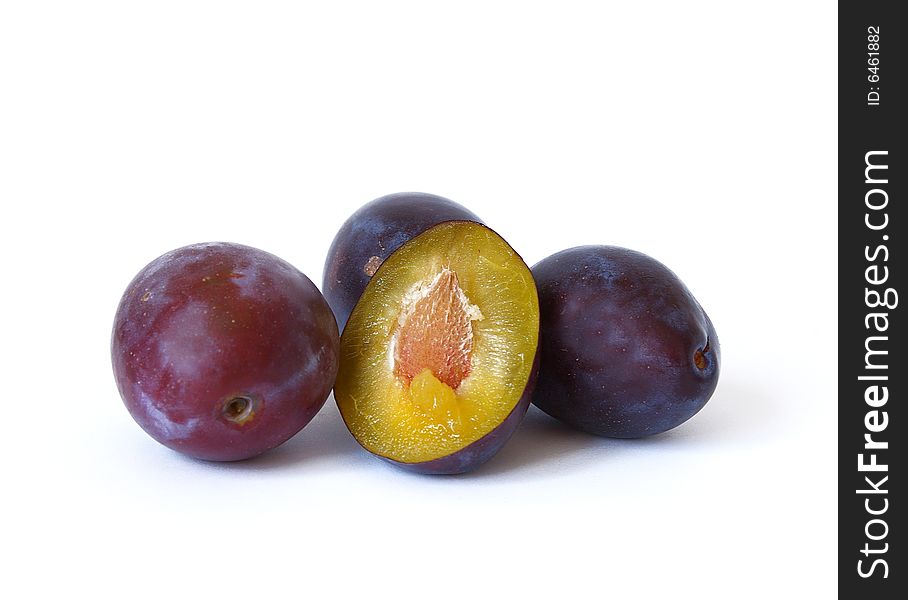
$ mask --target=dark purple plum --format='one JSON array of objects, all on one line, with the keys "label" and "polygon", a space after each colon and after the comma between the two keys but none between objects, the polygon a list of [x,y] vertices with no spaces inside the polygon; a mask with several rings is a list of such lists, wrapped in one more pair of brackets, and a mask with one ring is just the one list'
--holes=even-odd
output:
[{"label": "dark purple plum", "polygon": [[458,220],[481,222],[477,216],[463,206],[442,197],[426,193],[408,192],[388,195],[369,202],[356,211],[341,227],[334,239],[327,255],[324,271],[322,288],[326,298],[337,318],[339,329],[343,330],[351,312],[374,274],[386,258],[406,242],[433,226],[443,222]]},{"label": "dark purple plum", "polygon": [[199,459],[226,461],[246,459],[276,447],[300,431],[322,407],[332,389],[338,368],[339,336],[333,313],[315,285],[292,265],[269,253],[242,245],[226,243],[206,243],[179,248],[152,261],[131,282],[122,297],[115,318],[112,339],[112,360],[117,385],[126,407],[140,426],[153,438],[172,449]]},{"label": "dark purple plum", "polygon": [[622,248],[606,246],[584,246],[558,252],[535,265],[532,270],[538,289],[540,301],[541,334],[540,338],[541,368],[532,403],[553,417],[580,430],[607,437],[636,438],[665,432],[688,420],[706,404],[717,386],[720,363],[719,342],[710,318],[678,277],[664,265],[645,254]]}]

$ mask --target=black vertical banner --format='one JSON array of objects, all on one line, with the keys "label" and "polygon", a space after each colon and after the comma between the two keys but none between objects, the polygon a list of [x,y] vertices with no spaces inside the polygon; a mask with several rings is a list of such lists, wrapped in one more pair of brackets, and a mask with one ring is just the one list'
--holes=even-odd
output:
[{"label": "black vertical banner", "polygon": [[908,460],[908,430],[905,425],[908,384],[908,363],[904,351],[906,334],[905,282],[908,269],[904,254],[904,239],[908,234],[908,211],[904,210],[907,171],[905,145],[908,99],[904,92],[904,80],[908,75],[904,41],[908,38],[908,22],[895,14],[900,3],[851,0],[839,4],[838,55],[839,146],[838,150],[839,282],[839,586],[842,597],[875,599],[904,598],[908,568],[902,561],[906,539],[903,527],[906,497],[893,489],[905,487],[908,477],[903,466]]}]

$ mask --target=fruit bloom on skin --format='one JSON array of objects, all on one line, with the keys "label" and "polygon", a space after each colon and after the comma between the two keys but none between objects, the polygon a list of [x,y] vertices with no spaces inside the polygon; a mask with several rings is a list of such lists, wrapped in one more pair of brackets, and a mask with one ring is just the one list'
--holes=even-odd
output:
[{"label": "fruit bloom on skin", "polygon": [[488,460],[507,442],[528,408],[538,362],[539,307],[536,288],[529,268],[501,237],[483,225],[474,222],[458,221],[442,223],[413,238],[384,260],[354,308],[341,339],[341,363],[334,395],[347,427],[364,448],[394,464],[421,473],[450,474],[467,472]]},{"label": "fruit bloom on skin", "polygon": [[152,261],[131,282],[122,297],[115,318],[112,339],[112,362],[117,385],[124,403],[136,422],[153,438],[172,449],[196,458],[220,461],[242,460],[274,448],[301,430],[324,404],[335,380],[338,364],[339,337],[334,316],[316,286],[292,265],[269,253],[242,245],[226,243],[206,243],[179,248]]},{"label": "fruit bloom on skin", "polygon": [[459,204],[439,196],[423,193],[410,192],[387,195],[368,203],[355,212],[342,226],[336,235],[329,250],[325,265],[322,288],[326,298],[337,318],[339,329],[343,330],[351,312],[372,277],[384,260],[407,241],[439,223],[454,220],[465,220],[481,222],[477,216]]},{"label": "fruit bloom on skin", "polygon": [[717,386],[720,363],[719,341],[710,318],[678,277],[661,263],[641,253],[611,246],[584,246],[558,252],[533,266],[541,306],[541,368],[532,403],[568,425],[598,435],[620,438],[635,438],[665,432],[688,420],[706,404]]}]

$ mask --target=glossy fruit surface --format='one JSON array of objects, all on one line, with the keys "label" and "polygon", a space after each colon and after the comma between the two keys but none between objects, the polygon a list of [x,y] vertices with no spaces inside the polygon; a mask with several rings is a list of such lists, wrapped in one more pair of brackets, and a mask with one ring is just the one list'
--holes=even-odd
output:
[{"label": "glossy fruit surface", "polygon": [[368,451],[399,465],[423,473],[461,473],[474,468],[494,455],[513,433],[528,407],[537,364],[539,309],[536,289],[529,268],[501,237],[485,226],[472,222],[459,221],[440,224],[409,241],[387,258],[371,280],[352,313],[341,340],[341,364],[335,389],[336,402],[351,433]]},{"label": "glossy fruit surface", "polygon": [[707,403],[717,385],[720,362],[718,339],[710,319],[679,278],[663,264],[639,252],[611,246],[583,246],[556,253],[533,266],[541,306],[541,369],[532,403],[550,415],[578,429],[607,437],[632,438],[656,434],[674,428],[693,416]]},{"label": "glossy fruit surface", "polygon": [[302,429],[323,405],[332,387],[338,367],[339,337],[334,317],[316,286],[292,265],[269,253],[239,244],[207,243],[184,247],[160,256],[144,268],[129,285],[122,298],[115,317],[112,340],[112,358],[115,377],[122,399],[134,419],[149,435],[166,446],[196,458],[223,461],[241,460],[278,446]]},{"label": "glossy fruit surface", "polygon": [[385,259],[407,241],[433,226],[446,221],[461,220],[480,222],[477,216],[459,204],[444,198],[430,194],[413,192],[387,195],[368,203],[355,212],[342,226],[336,235],[329,250],[325,265],[322,290],[337,319],[339,327],[342,331],[350,314],[373,275]]}]

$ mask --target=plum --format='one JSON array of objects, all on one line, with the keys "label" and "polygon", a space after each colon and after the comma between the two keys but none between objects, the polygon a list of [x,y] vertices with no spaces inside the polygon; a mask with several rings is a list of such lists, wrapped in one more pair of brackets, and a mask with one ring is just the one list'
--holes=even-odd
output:
[{"label": "plum", "polygon": [[352,312],[341,339],[340,366],[334,396],[348,429],[365,449],[394,464],[420,473],[453,474],[470,471],[491,458],[514,432],[528,408],[538,364],[539,302],[530,269],[502,238],[484,225],[467,221],[452,221],[437,225],[408,241],[386,259],[371,279]]},{"label": "plum", "polygon": [[706,404],[716,388],[720,363],[719,341],[711,321],[695,298],[675,274],[657,260],[636,251],[610,246],[582,246],[558,252],[535,265],[532,270],[539,291],[541,318],[540,350],[541,367],[532,402],[550,415],[571,426],[598,435],[620,438],[635,438],[665,432],[688,420]]},{"label": "plum", "polygon": [[372,201],[361,207],[341,226],[330,247],[325,263],[322,288],[326,298],[337,318],[339,327],[342,331],[352,310],[372,276],[387,257],[404,243],[433,226],[446,221],[461,220],[481,222],[478,217],[464,207],[450,200],[431,194],[411,192],[391,194]]},{"label": "plum", "polygon": [[277,446],[300,431],[323,405],[332,388],[338,367],[339,337],[334,315],[316,286],[292,265],[264,251],[232,243],[206,243],[182,247],[155,259],[134,278],[122,296],[114,322],[111,351],[116,382],[123,401],[134,419],[150,436],[166,446],[195,458],[219,461],[245,460]]}]

